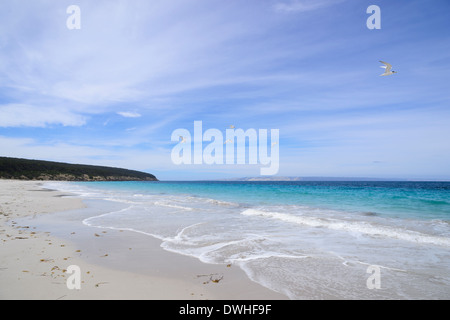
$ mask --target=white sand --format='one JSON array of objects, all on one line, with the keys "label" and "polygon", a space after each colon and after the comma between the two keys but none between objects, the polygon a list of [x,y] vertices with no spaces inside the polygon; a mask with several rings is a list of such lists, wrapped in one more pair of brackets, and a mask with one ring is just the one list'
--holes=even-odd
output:
[{"label": "white sand", "polygon": [[[21,225],[15,220],[28,216],[79,209],[86,207],[80,198],[72,197],[65,197],[59,192],[42,189],[39,182],[0,180],[0,299],[101,299],[155,299],[168,300],[207,299],[228,300],[251,299],[265,300],[286,299],[284,295],[279,294],[251,281],[242,270],[235,266],[203,264],[196,259],[164,251],[156,239],[130,232],[108,231],[86,227],[83,241],[70,241],[70,234],[63,239],[55,237],[49,232],[38,231],[27,225]],[[67,288],[67,281],[70,275],[64,271],[71,265],[78,265],[81,271],[81,290]],[[81,236],[72,232],[75,239],[80,240]]]}]

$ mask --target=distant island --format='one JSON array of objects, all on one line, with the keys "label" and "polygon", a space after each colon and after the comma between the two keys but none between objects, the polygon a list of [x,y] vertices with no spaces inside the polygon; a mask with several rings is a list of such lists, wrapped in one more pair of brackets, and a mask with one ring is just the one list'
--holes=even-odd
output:
[{"label": "distant island", "polygon": [[295,177],[271,176],[266,176],[262,177],[245,177],[237,178],[225,179],[225,181],[407,181],[404,179],[373,178],[363,177],[316,177],[312,176],[308,177],[299,177],[293,176]]},{"label": "distant island", "polygon": [[16,158],[0,157],[0,179],[36,180],[57,181],[159,181],[154,175],[148,173],[126,169],[100,166],[77,164],[72,164],[38,160],[32,160]]}]

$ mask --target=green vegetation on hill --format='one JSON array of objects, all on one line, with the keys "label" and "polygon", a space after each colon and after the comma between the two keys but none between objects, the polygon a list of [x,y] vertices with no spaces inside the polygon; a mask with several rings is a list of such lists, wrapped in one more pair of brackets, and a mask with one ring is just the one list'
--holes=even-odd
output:
[{"label": "green vegetation on hill", "polygon": [[0,157],[0,179],[40,180],[78,181],[158,181],[154,175],[147,173],[119,168],[108,167],[88,165],[73,164],[36,160],[31,160],[15,158]]}]

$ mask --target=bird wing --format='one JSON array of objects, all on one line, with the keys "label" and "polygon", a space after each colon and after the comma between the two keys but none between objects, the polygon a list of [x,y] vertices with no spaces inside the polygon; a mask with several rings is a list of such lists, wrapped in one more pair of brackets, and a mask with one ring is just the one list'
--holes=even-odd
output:
[{"label": "bird wing", "polygon": [[379,61],[385,65],[385,67],[383,67],[387,70],[385,71],[386,73],[390,72],[391,68],[392,70],[392,65],[389,63],[383,61]]}]

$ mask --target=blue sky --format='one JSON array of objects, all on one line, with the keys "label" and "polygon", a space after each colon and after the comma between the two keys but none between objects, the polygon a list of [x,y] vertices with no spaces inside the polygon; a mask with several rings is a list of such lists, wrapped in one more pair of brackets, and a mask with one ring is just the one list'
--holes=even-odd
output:
[{"label": "blue sky", "polygon": [[[360,0],[160,0],[111,1],[101,0],[4,0],[0,5],[0,155],[5,156],[122,167],[150,172],[162,180],[215,179],[259,175],[260,165],[173,165],[170,155],[175,143],[171,141],[171,133],[180,127],[193,131],[194,120],[202,121],[204,129],[213,128],[225,131],[231,124],[243,129],[280,129],[280,176],[352,176],[424,179],[450,179],[450,19],[450,2],[446,0],[419,1],[411,0],[370,1]],[[74,4],[81,8],[81,30],[70,30],[66,27],[67,7]],[[373,3],[381,8],[381,30],[368,30],[366,8]],[[390,62],[398,73],[388,77],[381,77],[380,59]]]}]

